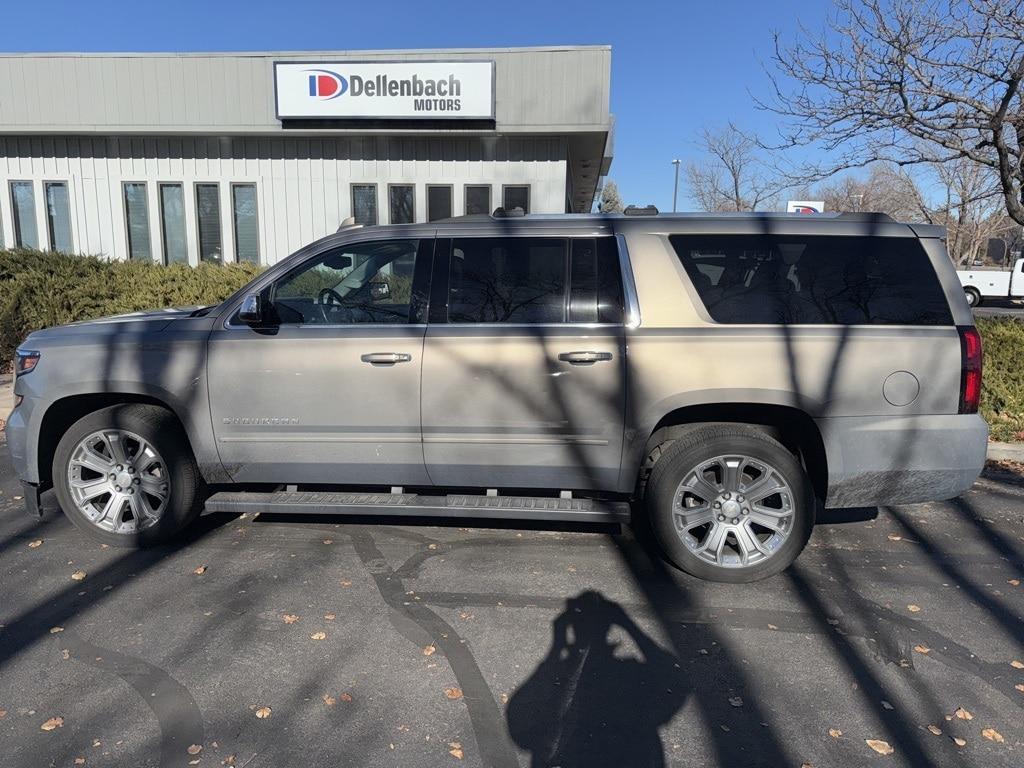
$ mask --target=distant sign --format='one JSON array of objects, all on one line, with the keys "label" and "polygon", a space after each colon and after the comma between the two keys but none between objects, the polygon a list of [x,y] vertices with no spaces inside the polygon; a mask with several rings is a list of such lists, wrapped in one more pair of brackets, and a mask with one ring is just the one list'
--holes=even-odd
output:
[{"label": "distant sign", "polygon": [[811,214],[824,212],[824,201],[789,201],[787,204],[787,212],[792,213]]},{"label": "distant sign", "polygon": [[274,70],[277,118],[282,119],[333,119],[360,118],[383,119],[494,119],[494,61],[324,62],[274,62]]}]

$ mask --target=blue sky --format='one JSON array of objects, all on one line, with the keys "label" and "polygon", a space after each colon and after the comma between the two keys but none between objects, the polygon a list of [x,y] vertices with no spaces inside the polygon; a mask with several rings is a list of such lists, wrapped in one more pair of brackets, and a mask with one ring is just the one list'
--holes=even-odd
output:
[{"label": "blue sky", "polygon": [[[618,182],[626,203],[653,203],[663,210],[672,209],[672,158],[692,159],[696,152],[693,139],[703,125],[720,126],[731,120],[746,129],[771,134],[776,119],[755,109],[750,94],[763,92],[767,84],[762,65],[770,57],[773,29],[791,37],[799,24],[819,29],[830,4],[775,0],[769,3],[722,0],[712,3],[651,1],[584,2],[559,0],[506,2],[411,2],[404,0],[385,2],[226,0],[147,2],[54,0],[7,4],[0,27],[0,49],[7,51],[163,51],[364,49],[517,46],[560,44],[612,44],[612,109],[617,118],[615,156],[610,177]],[[693,207],[680,183],[680,210]]]}]

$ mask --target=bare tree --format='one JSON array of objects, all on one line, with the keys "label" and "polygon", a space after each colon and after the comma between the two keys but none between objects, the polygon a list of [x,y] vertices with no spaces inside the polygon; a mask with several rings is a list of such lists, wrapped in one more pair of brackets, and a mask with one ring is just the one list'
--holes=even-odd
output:
[{"label": "bare tree", "polygon": [[779,187],[760,155],[761,150],[757,141],[731,125],[721,130],[703,129],[698,143],[705,157],[701,161],[689,164],[686,171],[686,180],[690,195],[704,211],[751,211],[762,210],[777,202]]},{"label": "bare tree", "polygon": [[761,105],[789,119],[782,132],[783,146],[811,146],[827,152],[830,162],[806,167],[801,173],[821,179],[841,170],[884,160],[901,165],[942,164],[961,158],[994,171],[1007,214],[1024,225],[1024,107],[1021,93],[1024,76],[1024,0],[835,0],[837,10],[822,34],[801,33],[797,43],[786,45],[775,35],[773,98]]},{"label": "bare tree", "polygon": [[868,176],[863,178],[849,174],[800,194],[810,199],[824,200],[826,211],[845,212],[868,212],[885,213],[900,221],[930,221],[929,212],[922,192],[916,180],[906,170],[890,164],[876,163],[870,169]]}]

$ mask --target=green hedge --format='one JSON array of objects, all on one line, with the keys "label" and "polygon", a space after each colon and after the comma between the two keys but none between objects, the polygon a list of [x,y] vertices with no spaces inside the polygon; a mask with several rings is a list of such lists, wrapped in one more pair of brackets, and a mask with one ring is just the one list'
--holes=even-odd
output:
[{"label": "green hedge", "polygon": [[1004,441],[1024,441],[1024,323],[1012,318],[978,318],[976,323],[983,340],[984,363],[981,408],[982,414],[990,426],[992,439]]},{"label": "green hedge", "polygon": [[77,320],[90,319],[140,310],[176,306],[217,304],[258,274],[259,268],[252,265],[201,265],[195,268],[184,265],[163,266],[149,263],[112,261],[98,258],[29,250],[0,250],[0,371],[9,368],[15,347],[32,331]]}]

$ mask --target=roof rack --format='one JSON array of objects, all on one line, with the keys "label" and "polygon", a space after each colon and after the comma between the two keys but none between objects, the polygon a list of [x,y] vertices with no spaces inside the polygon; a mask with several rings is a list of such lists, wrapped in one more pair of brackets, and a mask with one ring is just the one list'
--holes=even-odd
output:
[{"label": "roof rack", "polygon": [[623,214],[627,216],[655,216],[659,214],[659,211],[655,205],[648,205],[643,207],[639,207],[634,205],[629,205],[624,209]]}]

